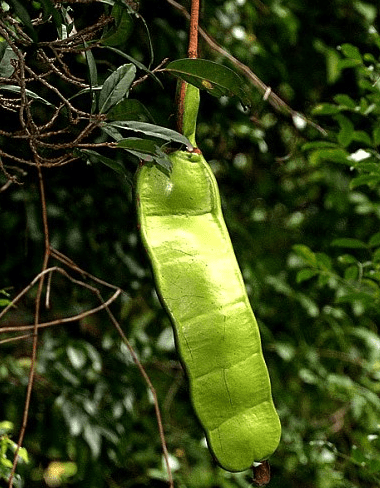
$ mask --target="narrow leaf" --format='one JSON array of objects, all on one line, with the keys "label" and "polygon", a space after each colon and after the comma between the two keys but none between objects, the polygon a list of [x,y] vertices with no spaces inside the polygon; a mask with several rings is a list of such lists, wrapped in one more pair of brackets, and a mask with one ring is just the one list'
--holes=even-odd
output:
[{"label": "narrow leaf", "polygon": [[61,16],[59,12],[55,7],[52,1],[53,0],[40,0],[41,5],[42,4],[44,12],[43,20],[46,21],[50,17],[52,17],[57,29],[59,29],[62,22],[62,20]]},{"label": "narrow leaf", "polygon": [[314,115],[333,115],[339,113],[340,111],[339,107],[336,105],[328,103],[321,103],[323,104],[319,104],[313,108],[312,113]]},{"label": "narrow leaf", "polygon": [[101,42],[106,45],[111,46],[115,46],[124,44],[129,37],[132,32],[133,28],[133,23],[132,18],[126,7],[120,3],[115,3],[112,10],[111,15],[115,20],[115,26],[111,29],[102,37]]},{"label": "narrow leaf", "polygon": [[380,246],[380,232],[378,232],[372,236],[369,241],[369,243],[368,243],[370,247],[376,247]]},{"label": "narrow leaf", "polygon": [[341,50],[346,57],[359,61],[362,61],[362,57],[359,50],[356,46],[353,45],[348,43],[345,43],[340,46]]},{"label": "narrow leaf", "polygon": [[380,125],[376,125],[376,126],[373,130],[373,135],[372,133],[374,147],[380,145]]},{"label": "narrow leaf", "polygon": [[11,60],[17,58],[17,56],[13,50],[6,41],[0,43],[1,50],[0,73],[1,77],[9,78],[14,72],[15,68],[11,65]]},{"label": "narrow leaf", "polygon": [[354,130],[354,126],[352,122],[345,116],[341,114],[337,114],[336,119],[340,126],[340,130],[338,134],[338,143],[344,147],[347,147],[351,142],[353,138]]},{"label": "narrow leaf", "polygon": [[117,141],[124,139],[123,138],[123,137],[119,131],[118,132],[117,128],[110,126],[112,125],[107,124],[107,125],[100,126],[102,130],[113,139]]},{"label": "narrow leaf", "polygon": [[359,187],[357,186],[367,185],[372,188],[377,186],[380,182],[380,175],[368,174],[364,175],[361,175],[357,177],[352,179],[350,183],[350,189],[353,189]]},{"label": "narrow leaf", "polygon": [[295,252],[308,264],[312,266],[317,266],[317,259],[315,254],[310,248],[305,245],[294,245],[293,248],[294,252]]},{"label": "narrow leaf", "polygon": [[353,265],[354,266],[350,266],[344,270],[344,279],[347,281],[355,281],[358,279],[359,271],[357,266]]},{"label": "narrow leaf", "polygon": [[211,61],[202,59],[179,59],[168,64],[165,70],[174,75],[194,85],[200,89],[203,89],[215,97],[220,97],[224,95],[229,96],[237,95],[244,107],[250,105],[249,99],[243,88],[244,83],[241,77],[236,73],[227,67]]},{"label": "narrow leaf", "polygon": [[332,268],[331,258],[326,254],[324,253],[316,253],[317,265],[321,268],[325,270],[331,270]]},{"label": "narrow leaf", "polygon": [[168,142],[175,142],[186,145],[190,150],[192,147],[189,140],[184,136],[173,130],[152,124],[148,123],[133,121],[114,121],[116,122],[111,122],[105,125],[109,126],[136,132],[144,133],[147,137],[153,137],[165,140]]},{"label": "narrow leaf", "polygon": [[[54,105],[49,102],[30,90],[26,88],[25,92],[28,97],[33,98],[42,103],[46,104],[46,105],[54,107]],[[20,93],[21,91],[20,87],[15,85],[2,85],[1,87],[0,85],[0,90],[4,90],[9,91],[15,93]]]},{"label": "narrow leaf", "polygon": [[[91,94],[91,113],[94,113],[96,109],[96,96],[93,90],[94,90],[98,83],[97,71],[96,62],[91,50],[89,49],[85,49],[85,55],[88,68],[89,72],[90,90]],[[84,40],[84,46],[87,47],[87,44]]]},{"label": "narrow leaf", "polygon": [[312,141],[306,143],[302,145],[302,150],[304,151],[316,149],[332,148],[336,148],[338,147],[336,143],[328,141]]},{"label": "narrow leaf", "polygon": [[352,238],[338,238],[340,239],[336,239],[330,244],[335,247],[340,247],[356,249],[367,249],[367,244],[362,241],[358,239]]},{"label": "narrow leaf", "polygon": [[[98,83],[97,71],[95,59],[90,49],[85,49],[85,54],[89,72],[89,79],[91,87],[92,88],[96,87]],[[84,43],[85,47],[87,47],[87,43]]]},{"label": "narrow leaf", "polygon": [[341,148],[331,148],[333,149],[325,148],[327,149],[322,149],[314,151],[309,155],[309,160],[311,164],[318,164],[325,161],[334,162],[352,165],[352,161],[349,160],[349,156],[348,152]]},{"label": "narrow leaf", "polygon": [[140,159],[147,161],[155,161],[166,170],[170,172],[172,164],[169,159],[167,155],[163,152],[162,148],[158,146],[156,142],[148,139],[132,138],[126,138],[118,141],[118,146],[121,147]]},{"label": "narrow leaf", "polygon": [[342,108],[350,109],[351,110],[355,110],[355,109],[357,105],[355,101],[349,96],[346,94],[339,94],[334,97],[334,101],[339,104]]},{"label": "narrow leaf", "polygon": [[136,67],[132,64],[126,64],[117,68],[105,81],[99,97],[99,113],[105,113],[125,97],[136,75]]},{"label": "narrow leaf", "polygon": [[312,278],[318,274],[320,272],[316,269],[312,268],[304,268],[297,273],[296,279],[297,283],[301,283]]},{"label": "narrow leaf", "polygon": [[25,30],[34,42],[37,42],[37,35],[35,30],[28,12],[20,0],[7,0],[7,3],[12,6],[15,13],[19,18],[24,25],[25,26]]},{"label": "narrow leaf", "polygon": [[158,146],[156,142],[152,140],[148,139],[134,138],[126,138],[118,141],[117,145],[125,149],[130,149],[149,154],[153,155],[157,153]]}]

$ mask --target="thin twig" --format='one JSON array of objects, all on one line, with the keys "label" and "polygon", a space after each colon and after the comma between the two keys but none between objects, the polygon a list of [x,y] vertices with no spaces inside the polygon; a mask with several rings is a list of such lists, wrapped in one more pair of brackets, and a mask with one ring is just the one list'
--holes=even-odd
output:
[{"label": "thin twig", "polygon": [[3,344],[14,341],[24,339],[31,337],[32,337],[33,334],[23,334],[25,335],[16,336],[18,337],[13,337],[5,339],[0,340],[0,345]]},{"label": "thin twig", "polygon": [[199,0],[192,0],[191,5],[190,21],[189,32],[188,57],[194,59],[198,58],[198,39],[199,17]]},{"label": "thin twig", "polygon": [[[117,289],[113,295],[110,298],[100,305],[89,310],[80,313],[73,316],[56,319],[48,322],[44,322],[37,324],[37,328],[40,329],[79,321],[88,316],[93,315],[103,310],[116,300],[121,293],[122,293],[122,289]],[[4,333],[21,332],[31,330],[33,330],[35,326],[33,325],[25,325],[21,326],[1,327],[0,329],[0,333]]]},{"label": "thin twig", "polygon": [[55,249],[51,247],[50,249],[51,253],[51,257],[55,258],[70,267],[74,270],[100,284],[113,289],[119,290],[119,287],[111,284],[97,277],[82,269],[73,261],[62,253]]},{"label": "thin twig", "polygon": [[107,306],[105,309],[114,326],[128,349],[132,357],[140,372],[148,386],[152,394],[154,402],[155,410],[161,441],[164,457],[167,469],[169,484],[170,488],[174,488],[174,486],[169,460],[169,456],[166,444],[165,435],[156,391],[151,381],[134,350],[131,345],[124,333],[119,323]]},{"label": "thin twig", "polygon": [[[18,461],[19,451],[22,446],[26,430],[29,412],[32,391],[33,387],[36,364],[38,341],[38,327],[40,315],[41,300],[44,282],[44,275],[39,280],[35,304],[35,313],[33,331],[33,338],[31,359],[28,382],[25,402],[21,429],[19,435],[17,446],[15,451],[12,469],[9,478],[9,488],[13,488],[13,480]],[[44,183],[41,169],[38,165],[39,184],[41,203],[42,217],[44,233],[45,250],[42,268],[43,271],[47,269],[50,251],[49,234],[45,194]]]}]

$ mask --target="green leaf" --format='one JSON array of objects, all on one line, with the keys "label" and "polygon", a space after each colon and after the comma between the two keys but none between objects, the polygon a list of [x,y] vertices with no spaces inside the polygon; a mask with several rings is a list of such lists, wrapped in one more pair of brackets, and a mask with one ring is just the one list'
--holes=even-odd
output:
[{"label": "green leaf", "polygon": [[380,232],[375,233],[370,239],[368,243],[369,247],[376,247],[380,246]]},{"label": "green leaf", "polygon": [[[98,85],[98,81],[97,70],[95,59],[90,49],[85,49],[85,54],[87,64],[89,72],[89,78],[91,89],[92,89]],[[85,48],[89,45],[85,42],[84,43]]]},{"label": "green leaf", "polygon": [[373,252],[372,259],[374,263],[379,263],[380,261],[380,248],[378,249],[377,249]]},{"label": "green leaf", "polygon": [[327,254],[323,253],[316,253],[315,255],[317,262],[317,266],[325,270],[331,270],[332,268],[332,264],[331,259]]},{"label": "green leaf", "polygon": [[338,134],[338,143],[344,147],[347,147],[351,142],[353,138],[354,128],[354,126],[352,122],[345,116],[341,114],[337,114],[336,119],[340,126],[340,130]]},{"label": "green leaf", "polygon": [[370,136],[367,132],[360,130],[358,131],[354,131],[353,133],[352,140],[363,144],[368,146],[372,146],[372,140]]},{"label": "green leaf", "polygon": [[100,92],[102,88],[102,86],[95,86],[97,87],[93,87],[85,88],[76,93],[67,99],[70,100],[71,100],[83,94],[89,93],[93,94],[96,92]]},{"label": "green leaf", "polygon": [[132,64],[126,64],[117,68],[105,81],[99,96],[99,113],[105,113],[112,107],[127,96],[128,91],[136,75],[136,67]]},{"label": "green leaf", "polygon": [[348,43],[343,43],[340,47],[342,53],[348,58],[349,58],[362,62],[362,57],[359,50],[356,46],[353,45]]},{"label": "green leaf", "polygon": [[334,101],[341,106],[340,107],[340,108],[344,108],[352,110],[355,110],[357,104],[351,97],[346,94],[339,94],[334,97]]},{"label": "green leaf", "polygon": [[345,270],[344,275],[344,279],[347,281],[355,281],[358,279],[359,271],[357,266],[350,266]]},{"label": "green leaf", "polygon": [[[36,100],[49,106],[54,107],[54,105],[49,102],[30,90],[25,88],[25,92],[27,96]],[[0,90],[4,90],[9,91],[15,93],[21,93],[21,89],[19,86],[13,85],[0,85]]]},{"label": "green leaf", "polygon": [[25,463],[29,463],[29,460],[28,453],[26,449],[26,448],[21,447],[19,450],[19,456]]},{"label": "green leaf", "polygon": [[133,21],[131,16],[128,10],[123,4],[119,3],[115,3],[112,9],[111,15],[115,20],[115,26],[105,33],[101,40],[102,43],[108,46],[112,46],[123,45],[132,33],[133,27]]},{"label": "green leaf", "polygon": [[57,31],[60,27],[62,23],[62,18],[59,12],[55,7],[52,1],[53,0],[39,0],[43,7],[44,12],[43,19],[45,21],[47,21],[50,17],[52,18],[57,29]]},{"label": "green leaf", "polygon": [[301,283],[310,279],[317,275],[319,272],[320,271],[314,268],[304,268],[297,273],[296,280],[297,283]]},{"label": "green leaf", "polygon": [[167,171],[171,171],[172,164],[169,158],[157,144],[155,141],[147,139],[131,138],[126,138],[118,141],[118,147],[121,147],[140,159],[147,161],[155,160],[160,166],[164,167]]},{"label": "green leaf", "polygon": [[378,162],[366,162],[370,159],[368,158],[365,159],[355,164],[355,169],[365,172],[376,174],[380,174],[380,166]]},{"label": "green leaf", "polygon": [[188,58],[176,60],[168,64],[165,70],[177,77],[201,89],[205,90],[212,95],[216,97],[237,95],[244,107],[250,105],[249,99],[243,88],[243,80],[239,75],[227,67],[211,61],[202,59],[191,59]]},{"label": "green leaf", "polygon": [[34,42],[37,42],[37,35],[35,30],[28,12],[20,0],[7,0],[7,2],[13,9],[15,13],[19,18],[24,25],[26,32]]},{"label": "green leaf", "polygon": [[138,151],[144,153],[154,155],[159,147],[155,141],[147,139],[135,138],[126,138],[121,140],[117,142],[118,147],[121,147],[125,149],[129,149]]},{"label": "green leaf", "polygon": [[313,115],[334,115],[339,113],[340,111],[339,106],[328,103],[317,104],[313,109],[312,112]]},{"label": "green leaf", "polygon": [[308,142],[302,145],[302,150],[304,151],[316,149],[332,148],[336,148],[338,147],[336,143],[328,141],[311,141],[313,142]]},{"label": "green leaf", "polygon": [[143,122],[147,122],[149,121],[154,122],[153,117],[146,107],[137,99],[129,99],[129,98],[121,101],[111,108],[107,115],[108,120],[114,121],[129,120],[133,120]]},{"label": "green leaf", "polygon": [[361,175],[352,179],[350,183],[350,189],[353,189],[359,186],[366,185],[373,188],[380,184],[380,175],[368,174],[364,175]]},{"label": "green leaf", "polygon": [[[91,94],[91,113],[94,113],[96,110],[96,96],[94,90],[97,88],[98,80],[96,62],[91,50],[89,49],[85,49],[85,56],[88,68],[89,76],[90,88],[89,90]],[[74,95],[75,97],[87,89],[84,89],[78,93]],[[87,47],[87,43],[84,41],[83,43],[85,47]]]},{"label": "green leaf", "polygon": [[105,125],[101,126],[101,129],[108,135],[113,139],[117,141],[124,139],[122,135],[118,129],[108,124],[109,125]]},{"label": "green leaf", "polygon": [[5,434],[7,434],[13,431],[14,427],[14,425],[12,422],[8,421],[1,421],[0,424],[0,436],[2,436]]},{"label": "green leaf", "polygon": [[339,60],[337,68],[341,71],[344,69],[349,68],[355,68],[360,65],[362,64],[361,61],[354,59],[348,58],[344,58],[346,59],[341,59]]},{"label": "green leaf", "polygon": [[355,249],[366,249],[368,248],[367,244],[362,241],[358,239],[352,238],[340,238],[332,241],[331,245],[335,247],[341,247]]},{"label": "green leaf", "polygon": [[143,133],[148,137],[152,137],[162,139],[168,142],[174,142],[185,145],[190,149],[192,149],[190,142],[186,137],[173,130],[152,124],[148,123],[133,121],[114,121],[104,125],[107,126],[114,127],[120,129]]},{"label": "green leaf", "polygon": [[4,77],[7,78],[11,77],[14,71],[14,66],[12,66],[11,61],[13,59],[17,59],[17,56],[13,50],[6,41],[0,43],[1,54],[0,55],[1,59],[0,64],[0,77]]},{"label": "green leaf", "polygon": [[347,164],[351,166],[353,162],[349,160],[349,153],[341,148],[327,148],[325,149],[320,149],[312,152],[309,156],[309,160],[311,164],[316,165],[323,161],[332,162]]},{"label": "green leaf", "polygon": [[315,301],[308,296],[302,293],[297,295],[297,298],[302,307],[304,308],[310,317],[317,317],[319,314],[319,310],[318,306]]},{"label": "green leaf", "polygon": [[372,136],[373,140],[374,147],[380,145],[380,124],[378,124],[373,130]]},{"label": "green leaf", "polygon": [[353,264],[357,262],[356,258],[349,254],[345,254],[338,257],[338,261],[343,264]]},{"label": "green leaf", "polygon": [[297,244],[292,247],[293,250],[308,264],[314,267],[318,266],[317,265],[317,259],[315,254],[309,247],[305,245]]}]

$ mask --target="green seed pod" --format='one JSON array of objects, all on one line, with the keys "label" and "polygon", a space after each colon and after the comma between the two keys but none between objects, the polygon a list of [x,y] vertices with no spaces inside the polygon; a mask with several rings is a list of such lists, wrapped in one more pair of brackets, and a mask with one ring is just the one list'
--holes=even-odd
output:
[{"label": "green seed pod", "polygon": [[250,305],[242,277],[222,214],[218,187],[211,169],[201,154],[177,151],[170,155],[173,170],[169,176],[152,164],[142,165],[137,176],[138,215],[142,240],[151,262],[158,292],[174,326],[177,348],[189,380],[191,398],[196,413],[205,431],[208,443],[218,463],[225,469],[231,471],[242,471],[251,467],[253,463],[267,458],[277,449],[281,433],[280,422],[272,400],[270,380],[262,352],[258,326]]}]

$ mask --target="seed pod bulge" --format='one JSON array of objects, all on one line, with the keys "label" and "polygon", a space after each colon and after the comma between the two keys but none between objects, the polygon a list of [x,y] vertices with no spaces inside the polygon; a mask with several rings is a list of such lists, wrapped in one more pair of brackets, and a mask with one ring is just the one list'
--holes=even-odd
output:
[{"label": "seed pod bulge", "polygon": [[153,164],[144,164],[137,174],[138,213],[142,240],[150,258],[158,292],[174,326],[177,348],[188,377],[193,406],[206,434],[209,445],[218,463],[228,471],[242,471],[251,467],[253,462],[263,460],[272,454],[279,443],[281,428],[271,395],[270,380],[262,353],[259,330],[250,305],[242,277],[223,218],[217,184],[211,169],[201,154],[177,151],[169,155],[173,165],[171,175],[166,174]]}]

